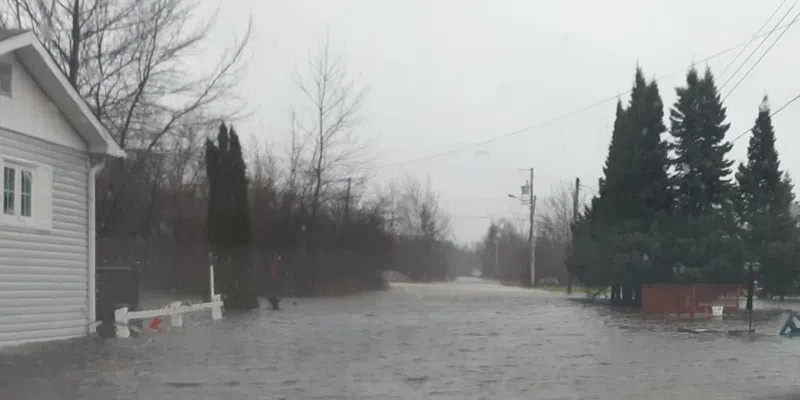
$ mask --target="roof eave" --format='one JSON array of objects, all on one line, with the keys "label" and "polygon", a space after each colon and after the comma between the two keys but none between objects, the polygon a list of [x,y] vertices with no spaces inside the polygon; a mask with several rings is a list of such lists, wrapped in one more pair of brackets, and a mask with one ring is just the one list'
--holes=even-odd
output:
[{"label": "roof eave", "polygon": [[97,117],[91,110],[87,104],[67,79],[32,32],[30,32],[31,40],[31,44],[39,54],[46,65],[56,76],[58,80],[68,93],[71,99],[80,109],[84,117],[86,117],[97,135],[101,137],[104,144],[102,152],[98,152],[90,147],[90,152],[97,153],[112,157],[125,158],[125,152],[111,136],[109,132]]},{"label": "roof eave", "polygon": [[[32,48],[41,62],[45,64],[49,72],[67,94],[70,100],[79,110],[83,117],[88,122],[92,132],[78,132],[86,141],[90,153],[118,158],[125,158],[125,152],[117,143],[80,95],[70,83],[49,55],[33,32],[27,31],[8,38],[0,42],[0,54],[6,54],[26,48]],[[94,140],[86,137],[87,134],[94,136]]]}]

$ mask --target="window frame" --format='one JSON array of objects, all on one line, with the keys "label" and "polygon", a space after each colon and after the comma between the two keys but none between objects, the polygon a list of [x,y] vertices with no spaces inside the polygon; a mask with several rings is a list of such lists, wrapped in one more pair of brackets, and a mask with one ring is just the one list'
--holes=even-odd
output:
[{"label": "window frame", "polygon": [[[44,206],[52,208],[52,193],[46,205],[41,197],[45,196],[43,182],[39,182],[39,178],[46,178],[47,174],[42,174],[42,169],[46,167],[41,164],[4,155],[0,155],[0,168],[3,172],[3,206],[5,202],[5,168],[14,168],[14,214],[6,214],[4,209],[0,211],[0,227],[13,227],[37,230],[51,230],[52,212],[44,210]],[[23,172],[29,173],[31,177],[30,188],[30,216],[22,215],[22,189]],[[53,191],[51,185],[49,190]]]}]

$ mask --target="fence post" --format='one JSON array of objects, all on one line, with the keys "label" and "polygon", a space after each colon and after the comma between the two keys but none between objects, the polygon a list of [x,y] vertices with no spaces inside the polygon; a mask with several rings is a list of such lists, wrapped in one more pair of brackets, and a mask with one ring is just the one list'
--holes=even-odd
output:
[{"label": "fence post", "polygon": [[212,305],[211,312],[212,320],[218,320],[222,318],[221,301],[222,301],[221,296],[222,295],[215,294],[212,298],[212,302],[216,303]]},{"label": "fence post", "polygon": [[180,309],[183,304],[179,301],[177,302],[173,302],[166,308],[171,311],[170,316],[170,322],[172,327],[179,327],[183,326],[183,315],[179,312],[174,312]]},{"label": "fence post", "polygon": [[210,295],[209,297],[211,301],[215,301],[213,299],[216,293],[215,292],[215,282],[214,268],[213,263],[210,263],[209,267],[210,287]]},{"label": "fence post", "polygon": [[215,292],[214,275],[215,277],[213,262],[209,265],[210,287],[210,301],[213,303],[211,309],[211,314],[212,320],[218,320],[222,318],[221,301],[221,295],[216,294]]},{"label": "fence post", "polygon": [[116,336],[122,338],[126,338],[130,337],[128,313],[129,310],[128,307],[123,307],[118,309],[114,313],[114,317],[116,328]]},{"label": "fence post", "polygon": [[182,314],[178,313],[170,315],[170,322],[172,327],[182,327],[183,323]]}]

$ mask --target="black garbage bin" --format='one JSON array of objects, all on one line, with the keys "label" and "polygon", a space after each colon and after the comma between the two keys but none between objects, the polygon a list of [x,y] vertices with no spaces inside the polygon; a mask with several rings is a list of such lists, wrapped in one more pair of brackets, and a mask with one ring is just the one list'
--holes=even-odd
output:
[{"label": "black garbage bin", "polygon": [[138,310],[139,306],[139,285],[138,272],[136,269],[128,267],[102,267],[96,269],[96,307],[98,320],[103,321],[109,324],[113,324],[114,320],[114,311],[119,308],[124,307],[128,307],[132,311]]}]

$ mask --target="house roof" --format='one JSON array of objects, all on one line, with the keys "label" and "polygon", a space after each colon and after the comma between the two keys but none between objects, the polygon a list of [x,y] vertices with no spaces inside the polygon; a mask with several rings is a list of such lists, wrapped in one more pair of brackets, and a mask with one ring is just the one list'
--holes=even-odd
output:
[{"label": "house roof", "polygon": [[26,31],[20,30],[0,30],[0,41],[3,41],[14,36],[24,33]]},{"label": "house roof", "polygon": [[8,30],[0,30],[0,55],[13,53],[40,87],[56,106],[75,130],[86,142],[91,153],[116,157],[125,157],[125,153],[112,137],[96,115],[91,110],[87,104],[61,71],[36,37],[32,31]]}]

